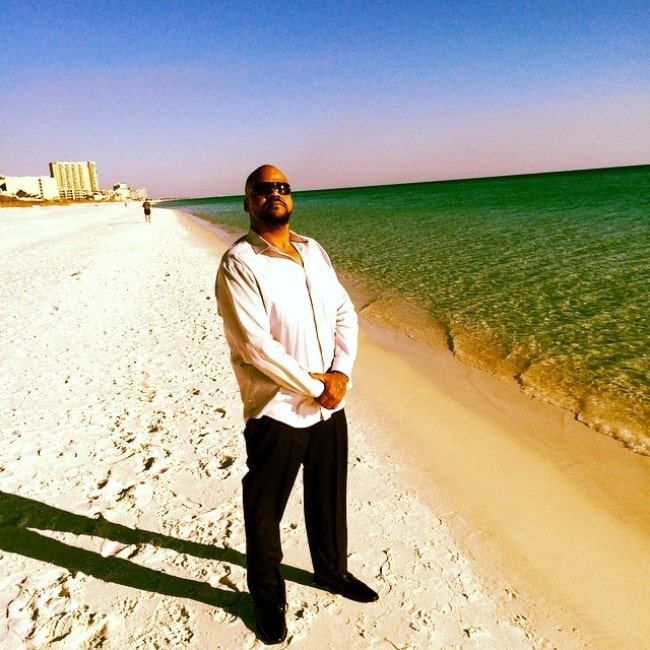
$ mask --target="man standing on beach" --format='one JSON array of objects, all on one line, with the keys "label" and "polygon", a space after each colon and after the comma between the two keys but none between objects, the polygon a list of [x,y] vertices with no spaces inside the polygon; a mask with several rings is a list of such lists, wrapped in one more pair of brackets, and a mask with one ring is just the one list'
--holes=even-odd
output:
[{"label": "man standing on beach", "polygon": [[252,172],[245,183],[244,209],[250,216],[250,230],[224,253],[216,278],[216,296],[244,406],[246,451],[248,471],[243,480],[243,499],[247,554],[247,583],[257,608],[257,625],[260,638],[267,643],[280,643],[286,638],[286,589],[279,571],[282,555],[279,524],[301,464],[303,468],[305,521],[316,586],[359,602],[374,602],[379,595],[347,571],[347,526],[346,503],[348,435],[343,401],[348,386],[357,348],[358,323],[354,307],[336,276],[328,256],[316,241],[293,233],[288,226],[293,209],[290,185],[281,170],[266,164]]},{"label": "man standing on beach", "polygon": [[144,214],[145,220],[148,224],[151,220],[151,206],[149,201],[148,199],[143,202],[142,206],[144,210]]}]

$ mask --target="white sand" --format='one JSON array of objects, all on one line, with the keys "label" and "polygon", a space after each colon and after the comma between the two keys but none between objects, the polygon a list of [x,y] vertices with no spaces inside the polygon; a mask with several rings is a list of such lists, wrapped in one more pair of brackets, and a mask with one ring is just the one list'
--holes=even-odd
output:
[{"label": "white sand", "polygon": [[[223,245],[178,214],[153,208],[153,222],[145,225],[140,207],[118,205],[0,210],[0,249],[4,306],[2,311],[0,493],[0,649],[257,648],[253,610],[245,585],[240,485],[245,468],[241,407],[211,289]],[[650,626],[643,616],[650,605],[646,506],[620,497],[628,480],[641,491],[648,477],[648,463],[543,406],[435,351],[413,353],[412,344],[366,326],[348,412],[351,428],[349,491],[350,569],[378,589],[381,601],[366,606],[312,588],[299,485],[294,491],[282,526],[289,602],[287,647],[316,649],[571,648],[647,648]],[[614,470],[600,484],[598,466],[611,450],[623,453],[618,486]],[[589,444],[565,440],[575,427],[590,434]],[[603,444],[603,456],[586,455],[594,438]]]}]

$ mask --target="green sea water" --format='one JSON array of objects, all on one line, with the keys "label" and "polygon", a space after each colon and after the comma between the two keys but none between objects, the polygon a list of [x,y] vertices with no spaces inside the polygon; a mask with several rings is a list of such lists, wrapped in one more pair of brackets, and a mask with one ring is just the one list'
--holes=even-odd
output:
[{"label": "green sea water", "polygon": [[[523,390],[571,410],[579,420],[619,440],[636,452],[650,455],[650,166],[481,179],[309,191],[294,191],[293,229],[318,239],[329,252],[338,271],[364,295],[358,307],[363,315],[386,327],[396,328],[424,342],[443,342],[462,360],[505,379],[519,382]],[[240,196],[167,202],[166,206],[183,209],[235,233],[248,227]]]}]

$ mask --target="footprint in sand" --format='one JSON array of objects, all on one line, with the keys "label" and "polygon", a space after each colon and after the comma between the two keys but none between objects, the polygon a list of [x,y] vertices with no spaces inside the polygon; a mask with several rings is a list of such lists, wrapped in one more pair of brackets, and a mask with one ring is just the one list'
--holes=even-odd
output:
[{"label": "footprint in sand", "polygon": [[57,569],[39,575],[35,578],[28,577],[20,584],[18,594],[7,606],[7,628],[23,641],[24,647],[47,648],[65,640],[66,646],[71,648],[100,647],[92,642],[105,636],[106,618],[93,612],[76,593],[80,591],[80,581],[66,572]]},{"label": "footprint in sand", "polygon": [[140,636],[136,638],[132,650],[148,650],[152,648],[184,648],[189,646],[194,635],[193,630],[193,617],[187,608],[181,604],[165,601],[158,606],[150,623]]}]

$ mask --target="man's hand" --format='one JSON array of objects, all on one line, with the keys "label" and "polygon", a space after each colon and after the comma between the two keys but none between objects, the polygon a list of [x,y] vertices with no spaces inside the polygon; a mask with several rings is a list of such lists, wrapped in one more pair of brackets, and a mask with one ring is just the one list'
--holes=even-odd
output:
[{"label": "man's hand", "polygon": [[344,397],[347,389],[348,377],[344,374],[337,371],[323,373],[309,373],[312,377],[324,383],[324,390],[316,400],[321,406],[330,410],[337,407]]}]

